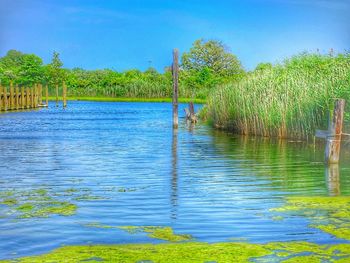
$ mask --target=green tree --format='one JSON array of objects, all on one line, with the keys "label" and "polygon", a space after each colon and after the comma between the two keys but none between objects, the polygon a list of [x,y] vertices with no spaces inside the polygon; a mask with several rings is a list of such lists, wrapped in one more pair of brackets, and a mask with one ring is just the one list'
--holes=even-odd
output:
[{"label": "green tree", "polygon": [[46,68],[49,82],[52,84],[53,84],[57,85],[63,81],[64,77],[64,72],[62,68],[63,64],[59,57],[59,53],[55,51],[54,51],[50,65],[49,63]]},{"label": "green tree", "polygon": [[62,68],[63,64],[59,57],[59,53],[55,51],[54,51],[52,59],[50,64],[47,65],[46,70],[48,82],[53,85],[55,85],[56,101],[56,106],[58,106],[59,86],[59,85],[64,79],[65,72]]},{"label": "green tree", "polygon": [[225,45],[221,41],[213,40],[203,41],[205,40],[201,39],[195,41],[192,47],[189,52],[183,54],[181,60],[182,64],[182,68],[185,70],[199,72],[204,70],[202,69],[208,69],[215,75],[223,77],[237,77],[241,76],[244,71],[240,62],[235,55],[229,52]]},{"label": "green tree", "polygon": [[22,63],[19,68],[18,75],[18,81],[20,84],[31,85],[41,82],[43,79],[43,62],[41,58],[33,54],[26,54],[24,55],[23,56]]},{"label": "green tree", "polygon": [[15,50],[9,50],[5,56],[1,58],[0,59],[0,79],[2,84],[9,84],[11,80],[12,81],[17,81],[19,77],[18,74],[19,76],[20,67],[23,62],[23,58],[24,54],[22,52]]}]

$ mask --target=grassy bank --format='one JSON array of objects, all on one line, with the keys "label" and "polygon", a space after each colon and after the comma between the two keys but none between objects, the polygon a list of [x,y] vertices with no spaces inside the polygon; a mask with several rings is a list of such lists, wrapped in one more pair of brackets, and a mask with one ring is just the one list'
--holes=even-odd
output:
[{"label": "grassy bank", "polygon": [[314,135],[314,129],[324,127],[327,122],[329,106],[333,104],[333,98],[350,98],[350,54],[344,54],[335,56],[315,54],[303,54],[291,58],[276,66],[268,66],[256,70],[239,82],[226,85],[219,88],[209,95],[207,108],[205,114],[216,127],[232,131],[240,134],[297,138],[307,138]]},{"label": "grassy bank", "polygon": [[[67,99],[71,101],[87,101],[106,102],[172,102],[172,98],[151,98],[123,97],[85,97],[75,96],[73,97],[68,97]],[[179,102],[182,103],[188,103],[191,101],[198,104],[204,104],[206,101],[204,99],[200,99],[196,98],[195,99],[185,98],[179,98]],[[57,98],[51,96],[49,99],[51,101],[55,101],[56,99]],[[62,97],[59,97],[60,102],[62,99]]]}]

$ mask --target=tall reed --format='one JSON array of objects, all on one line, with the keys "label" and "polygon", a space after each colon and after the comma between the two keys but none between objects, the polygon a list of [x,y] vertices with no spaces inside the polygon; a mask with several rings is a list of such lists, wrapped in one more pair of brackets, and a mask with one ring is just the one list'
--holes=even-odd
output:
[{"label": "tall reed", "polygon": [[334,98],[339,97],[350,100],[350,54],[341,54],[336,56],[304,53],[286,60],[281,64],[252,72],[239,82],[219,87],[209,95],[206,113],[216,127],[247,135],[255,135],[286,138],[308,138],[314,135],[315,129],[326,126],[329,108]]}]

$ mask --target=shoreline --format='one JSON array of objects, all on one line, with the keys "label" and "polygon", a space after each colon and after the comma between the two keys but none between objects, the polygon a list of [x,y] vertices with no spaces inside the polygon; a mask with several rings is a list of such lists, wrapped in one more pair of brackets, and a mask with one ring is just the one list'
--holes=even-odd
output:
[{"label": "shoreline", "polygon": [[[158,102],[167,103],[172,102],[172,98],[148,98],[126,97],[85,97],[73,96],[71,97],[67,97],[68,102],[69,101],[85,101],[106,102]],[[205,104],[207,100],[203,99],[200,99],[180,98],[178,99],[179,103],[188,103],[192,101],[196,104]],[[51,96],[49,96],[49,101],[55,101],[57,97]],[[62,97],[58,97],[59,101],[62,101]],[[43,100],[44,102],[45,98],[43,95]]]}]

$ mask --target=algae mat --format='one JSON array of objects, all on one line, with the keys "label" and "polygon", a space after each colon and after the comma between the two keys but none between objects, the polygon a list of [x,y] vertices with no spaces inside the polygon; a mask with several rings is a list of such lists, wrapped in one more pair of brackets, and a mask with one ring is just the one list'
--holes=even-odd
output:
[{"label": "algae mat", "polygon": [[39,256],[26,257],[18,260],[0,262],[19,262],[24,263],[45,262],[133,262],[165,262],[169,263],[188,262],[273,262],[350,262],[350,244],[342,245],[323,246],[305,242],[297,242],[295,243],[271,243],[262,245],[260,244],[236,243],[215,243],[217,244],[197,243],[164,244],[154,245],[150,244],[136,245],[102,245],[80,246],[68,246],[56,249],[50,253]]}]

